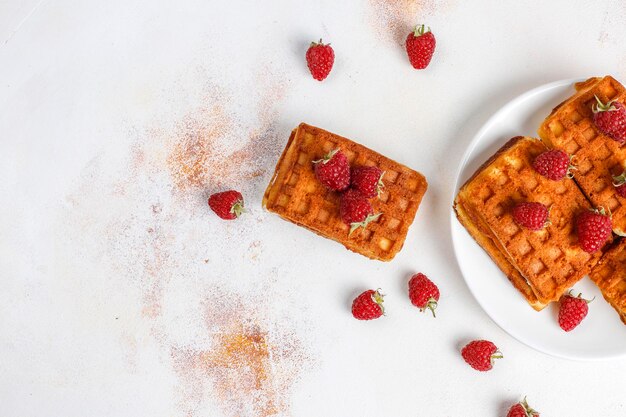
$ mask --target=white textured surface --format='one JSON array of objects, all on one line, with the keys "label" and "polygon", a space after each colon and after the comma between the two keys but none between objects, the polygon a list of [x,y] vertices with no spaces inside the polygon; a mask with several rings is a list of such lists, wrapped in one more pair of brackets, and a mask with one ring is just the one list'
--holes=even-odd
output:
[{"label": "white textured surface", "polygon": [[[270,358],[269,372],[281,414],[299,416],[504,416],[507,405],[525,394],[544,416],[587,415],[614,417],[625,415],[626,361],[579,363],[552,358],[525,347],[500,330],[471,298],[453,256],[449,234],[449,206],[457,164],[476,129],[501,105],[531,87],[559,79],[610,73],[626,81],[626,7],[622,1],[482,2],[397,2],[396,6],[376,6],[374,1],[310,2],[125,1],[89,2],[63,1],[0,2],[0,271],[3,288],[0,294],[0,414],[4,416],[101,416],[268,415],[231,392],[222,393],[219,376],[184,365],[184,352],[210,352],[226,318],[210,312],[212,306],[254,318],[274,345],[292,347],[296,354]],[[289,130],[302,120],[355,139],[424,173],[431,185],[401,254],[390,264],[372,262],[263,212],[259,206],[262,192]],[[242,187],[251,213],[237,222],[223,223],[208,212],[204,198],[217,184],[203,176],[200,187],[178,187],[168,157],[181,139],[200,130],[219,139],[205,161],[210,165],[252,139],[265,141],[260,157],[245,159],[243,180],[230,175],[222,185]],[[401,44],[386,32],[404,12],[407,21],[426,21],[438,36],[436,57],[426,71],[416,72],[407,64]],[[424,271],[440,285],[442,296],[436,321],[417,312],[406,299],[405,282],[413,271]],[[479,374],[463,364],[458,346],[476,337],[492,339],[506,355],[491,373]],[[366,287],[382,287],[387,294],[388,317],[369,323],[355,322],[348,313],[351,297]],[[321,36],[332,43],[338,56],[331,76],[321,84],[310,79],[303,58],[308,42]],[[228,121],[216,134],[210,126]]]}]

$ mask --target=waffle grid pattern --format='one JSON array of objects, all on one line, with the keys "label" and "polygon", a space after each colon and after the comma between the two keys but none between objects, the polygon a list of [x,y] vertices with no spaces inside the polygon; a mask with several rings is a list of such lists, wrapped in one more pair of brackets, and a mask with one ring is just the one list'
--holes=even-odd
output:
[{"label": "waffle grid pattern", "polygon": [[[422,175],[375,152],[345,138],[302,123],[296,130],[277,166],[273,181],[266,192],[264,204],[267,209],[288,220],[312,230],[321,235],[340,242],[349,249],[375,259],[390,260],[403,246],[407,231],[413,220],[427,186],[425,179]],[[385,186],[380,198],[371,200],[375,213],[383,213],[380,217],[368,225],[366,229],[359,229],[349,236],[349,226],[343,223],[339,215],[339,193],[327,190],[315,177],[312,162],[337,147],[346,154],[351,166],[377,166],[385,172],[383,180]]]},{"label": "waffle grid pattern", "polygon": [[596,103],[595,94],[604,102],[615,99],[623,103],[626,101],[626,91],[622,85],[611,77],[605,77],[601,79],[591,79],[577,86],[580,92],[556,108],[540,127],[539,133],[547,146],[562,149],[574,157],[573,161],[577,168],[573,173],[575,180],[594,206],[610,210],[613,216],[613,225],[616,232],[626,231],[626,199],[615,193],[612,176],[621,174],[626,166],[626,147],[599,132],[593,122],[592,106]]},{"label": "waffle grid pattern", "polygon": [[[511,261],[529,281],[539,300],[543,302],[556,301],[565,290],[584,276],[592,259],[597,259],[599,255],[589,255],[578,247],[574,227],[576,214],[589,208],[589,204],[580,191],[572,181],[566,179],[558,182],[551,181],[536,173],[532,166],[533,158],[546,149],[539,141],[532,139],[521,139],[512,147],[496,159],[467,184],[467,204],[474,213],[482,218],[493,234],[509,255]],[[552,224],[542,231],[532,232],[521,228],[514,222],[510,213],[515,204],[524,201],[539,202],[551,208],[550,217]]]},{"label": "waffle grid pattern", "polygon": [[622,239],[620,243],[616,245],[608,251],[592,271],[590,277],[601,290],[604,297],[616,310],[620,316],[621,320],[626,324],[626,239]]}]

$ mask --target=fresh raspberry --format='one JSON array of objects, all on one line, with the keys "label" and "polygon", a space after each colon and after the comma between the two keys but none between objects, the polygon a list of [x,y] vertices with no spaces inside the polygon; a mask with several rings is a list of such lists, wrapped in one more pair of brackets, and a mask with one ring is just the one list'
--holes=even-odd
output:
[{"label": "fresh raspberry", "polygon": [[531,408],[528,404],[525,397],[523,400],[513,405],[509,410],[506,417],[540,417],[539,412]]},{"label": "fresh raspberry", "polygon": [[337,149],[330,152],[320,160],[313,161],[316,176],[321,183],[331,190],[340,191],[347,189],[350,184],[350,168],[347,158],[344,153]]},{"label": "fresh raspberry", "polygon": [[419,311],[425,311],[425,309],[430,309],[435,318],[435,310],[437,307],[440,294],[438,287],[427,277],[421,273],[417,274],[413,275],[408,284],[409,290],[409,297],[413,305],[421,309]]},{"label": "fresh raspberry", "polygon": [[384,172],[377,167],[371,166],[369,167],[357,167],[352,169],[351,174],[351,187],[359,191],[364,197],[369,198],[377,197],[384,186],[382,179]]},{"label": "fresh raspberry", "polygon": [[588,313],[588,304],[593,300],[588,300],[581,298],[582,293],[576,297],[572,296],[570,291],[569,293],[561,297],[559,313],[558,319],[559,325],[564,331],[569,332],[579,325]]},{"label": "fresh raspberry", "polygon": [[349,189],[342,194],[340,204],[340,215],[344,223],[351,226],[350,230],[350,234],[360,227],[364,228],[372,221],[376,219],[380,216],[380,213],[374,214],[373,209],[369,201],[358,191],[354,189]]},{"label": "fresh raspberry", "polygon": [[499,352],[497,347],[492,342],[485,340],[477,340],[469,343],[460,351],[465,361],[473,368],[479,371],[487,371],[492,369],[494,359],[499,359],[504,356]]},{"label": "fresh raspberry", "polygon": [[208,204],[213,211],[221,218],[227,220],[233,220],[240,216],[244,211],[244,201],[242,195],[238,191],[230,190],[210,195],[208,200]]},{"label": "fresh raspberry", "polygon": [[424,25],[418,25],[413,32],[409,33],[406,39],[406,49],[411,65],[416,69],[424,69],[429,65],[435,50],[436,42],[434,34],[430,31],[430,27],[425,33]]},{"label": "fresh raspberry", "polygon": [[604,104],[596,95],[595,97],[597,102],[593,107],[593,120],[598,130],[623,145],[626,141],[626,108],[622,103],[612,100]]},{"label": "fresh raspberry", "polygon": [[332,68],[334,61],[334,52],[330,44],[323,44],[321,38],[319,43],[312,42],[306,53],[306,59],[308,67],[314,79],[321,81],[325,79],[329,74]]},{"label": "fresh raspberry", "polygon": [[384,295],[380,293],[380,290],[367,290],[355,298],[352,304],[352,313],[355,318],[359,320],[370,320],[378,318],[384,314],[383,299]]},{"label": "fresh raspberry", "polygon": [[538,173],[547,178],[556,181],[562,180],[564,178],[571,175],[572,166],[570,163],[571,158],[562,150],[555,149],[553,150],[545,151],[536,157],[533,163],[533,166]]},{"label": "fresh raspberry", "polygon": [[515,222],[519,225],[534,231],[540,230],[549,224],[548,216],[549,214],[549,209],[543,204],[536,202],[524,202],[516,205],[512,211],[512,215]]},{"label": "fresh raspberry", "polygon": [[577,232],[580,246],[585,252],[592,253],[601,248],[611,235],[612,231],[612,224],[611,217],[605,214],[604,208],[585,211],[577,217],[576,222]]},{"label": "fresh raspberry", "polygon": [[626,198],[626,169],[622,174],[617,176],[613,176],[613,184],[615,188],[616,194],[617,194],[622,197]]}]

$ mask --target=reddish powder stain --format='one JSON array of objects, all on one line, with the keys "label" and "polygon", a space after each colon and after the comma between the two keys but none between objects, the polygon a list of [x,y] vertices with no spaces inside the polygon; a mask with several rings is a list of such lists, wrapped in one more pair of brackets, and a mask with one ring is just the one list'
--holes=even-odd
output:
[{"label": "reddish powder stain", "polygon": [[[193,196],[193,201],[201,202],[206,191],[211,192],[226,188],[237,188],[247,196],[263,186],[263,175],[272,169],[286,139],[276,133],[275,125],[276,111],[275,107],[282,97],[284,85],[270,84],[260,89],[258,99],[254,109],[256,126],[246,128],[237,112],[227,110],[231,97],[219,88],[209,88],[205,100],[206,104],[195,109],[175,123],[173,129],[156,126],[141,134],[131,149],[130,161],[131,184],[124,180],[114,186],[122,196],[142,182],[150,184],[160,181],[160,172],[167,172],[172,182],[174,195],[180,194]],[[150,208],[149,226],[142,230],[146,239],[133,243],[133,249],[141,259],[142,311],[144,317],[153,319],[162,315],[163,286],[168,276],[164,271],[175,267],[176,259],[169,254],[176,238],[169,226],[178,211],[168,207],[165,213],[159,204],[153,204]],[[163,147],[167,151],[164,159],[161,153]],[[134,218],[129,220],[135,224]]]},{"label": "reddish powder stain", "polygon": [[248,255],[249,259],[253,261],[257,260],[262,250],[262,245],[261,241],[258,240],[252,241],[248,247]]},{"label": "reddish powder stain", "polygon": [[173,240],[173,236],[166,236],[161,230],[160,224],[163,220],[161,215],[162,209],[160,204],[152,204],[150,212],[154,226],[146,228],[147,239],[143,248],[141,260],[143,268],[142,284],[143,288],[142,295],[142,308],[141,312],[144,317],[153,319],[161,315],[162,311],[161,302],[163,295],[163,290],[162,286],[164,278],[164,269],[169,266],[170,261],[166,250]]},{"label": "reddish powder stain", "polygon": [[419,23],[429,24],[426,20],[427,16],[433,12],[435,8],[435,0],[369,0],[369,4],[371,12],[371,23],[378,36],[385,39],[391,40],[397,43],[403,44],[409,32]]},{"label": "reddish powder stain", "polygon": [[[269,302],[231,293],[219,295],[205,294],[212,300],[199,325],[204,330],[188,345],[180,346],[171,330],[172,313],[164,301],[171,281],[183,274],[193,275],[196,262],[210,263],[204,252],[180,244],[181,237],[187,232],[185,215],[190,209],[188,199],[172,198],[182,195],[203,197],[193,200],[205,207],[204,193],[223,187],[239,188],[252,197],[265,183],[264,175],[273,168],[288,137],[277,128],[277,107],[282,98],[285,85],[260,73],[253,106],[244,112],[232,103],[232,97],[218,88],[209,89],[203,104],[172,124],[166,122],[142,131],[135,131],[137,139],[130,149],[127,167],[111,179],[97,177],[99,166],[94,167],[77,196],[68,198],[82,215],[78,227],[97,231],[103,236],[107,257],[119,271],[139,285],[141,315],[151,323],[151,333],[161,348],[170,354],[180,383],[179,415],[210,415],[205,411],[220,408],[225,416],[238,417],[250,416],[264,417],[288,412],[291,388],[309,361],[299,339],[287,322],[269,319],[262,306],[269,307]],[[94,178],[100,181],[98,190],[108,189],[112,208],[121,212],[94,223],[91,208],[99,203],[94,192]],[[134,366],[138,349],[135,341],[123,339],[128,346],[129,366]],[[261,242],[257,240],[249,245],[249,260],[255,260],[262,252]],[[266,294],[272,290],[268,277]],[[123,204],[129,198],[133,205]],[[215,301],[215,297],[229,301]]]},{"label": "reddish powder stain", "polygon": [[171,175],[176,186],[181,189],[185,189],[189,187],[202,187],[211,182],[221,186],[220,175],[226,178],[231,174],[222,170],[229,168],[224,159],[219,157],[219,142],[224,140],[229,134],[233,134],[233,122],[224,112],[223,106],[219,102],[208,108],[200,109],[196,114],[187,116],[177,128],[176,137],[177,139],[167,160]]},{"label": "reddish powder stain", "polygon": [[258,126],[247,131],[241,128],[237,115],[228,113],[226,109],[231,99],[227,94],[213,94],[206,99],[211,105],[185,117],[177,126],[173,135],[173,144],[167,158],[167,165],[175,187],[180,191],[184,191],[202,188],[211,191],[227,188],[236,188],[243,183],[249,183],[262,176],[273,167],[274,161],[287,138],[278,137],[275,130],[276,103],[282,99],[284,86],[277,84],[262,88],[258,97],[257,112]]},{"label": "reddish powder stain", "polygon": [[236,408],[245,408],[245,401],[252,401],[249,405],[255,416],[270,416],[278,412],[275,404],[277,393],[272,385],[271,376],[270,351],[274,349],[268,345],[267,333],[254,326],[248,327],[242,326],[238,329],[216,335],[215,347],[211,350],[198,353],[196,357],[198,367],[208,376],[213,378],[218,397],[227,403],[235,403]]},{"label": "reddish powder stain", "polygon": [[217,348],[206,352],[201,352],[198,357],[200,367],[209,371],[215,368],[234,369],[243,368],[249,375],[248,385],[256,390],[261,389],[263,383],[267,378],[267,372],[269,357],[269,350],[266,339],[267,334],[254,325],[251,329],[242,328],[232,333],[218,334],[216,338],[216,342]]},{"label": "reddish powder stain", "polygon": [[[206,313],[206,327],[213,329],[211,348],[199,350],[174,349],[172,353],[177,372],[181,380],[184,399],[182,403],[187,415],[192,416],[196,414],[196,410],[209,398],[219,406],[226,417],[267,417],[278,414],[283,415],[289,411],[289,399],[290,389],[308,360],[294,334],[279,326],[270,332],[266,323],[256,317],[258,313],[250,306],[251,300],[239,300],[233,303],[221,303],[219,308],[209,307]],[[212,388],[208,391],[204,386],[207,381]]]}]

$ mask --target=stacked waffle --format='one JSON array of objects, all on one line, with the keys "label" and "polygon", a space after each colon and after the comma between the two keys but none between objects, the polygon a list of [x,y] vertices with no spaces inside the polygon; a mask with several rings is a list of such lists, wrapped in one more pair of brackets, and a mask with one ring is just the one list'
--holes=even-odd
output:
[{"label": "stacked waffle", "polygon": [[[402,249],[409,227],[413,221],[423,196],[427,188],[427,182],[423,175],[346,138],[303,123],[292,132],[288,142],[277,164],[274,175],[263,197],[263,205],[268,211],[273,212],[289,221],[342,244],[348,249],[374,259],[385,261],[391,260]],[[340,149],[347,157],[351,166],[376,166],[385,172],[383,179],[384,187],[382,193],[372,204],[374,211],[383,214],[364,228],[350,234],[350,227],[343,222],[339,214],[339,195],[325,188],[315,176],[312,161],[317,160],[334,149]]]},{"label": "stacked waffle", "polygon": [[622,174],[626,164],[626,146],[625,146],[601,133],[593,123],[593,107],[597,104],[596,97],[605,103],[614,100],[622,103],[626,102],[626,89],[612,77],[608,76],[603,78],[591,78],[584,82],[576,84],[577,93],[556,107],[541,125],[538,131],[540,138],[548,147],[561,149],[572,156],[577,169],[574,173],[574,180],[594,206],[601,207],[611,211],[614,231],[622,236],[626,230],[626,200],[615,193],[612,176]]},{"label": "stacked waffle", "polygon": [[[603,292],[604,297],[616,308],[626,325],[626,242],[618,243],[609,250],[602,249],[589,255],[580,248],[575,227],[575,218],[582,212],[591,208],[603,207],[612,213],[613,231],[620,236],[626,229],[626,199],[616,194],[612,176],[622,173],[626,164],[626,147],[601,132],[595,125],[593,119],[593,105],[598,101],[607,102],[614,100],[623,103],[626,99],[626,89],[611,76],[594,78],[575,85],[577,93],[556,107],[539,128],[540,140],[519,137],[512,139],[484,164],[463,186],[456,197],[454,207],[458,218],[472,236],[486,251],[533,308],[539,310],[562,296],[564,292],[588,273]],[[549,149],[560,149],[571,155],[576,166],[572,179],[566,178],[560,181],[550,181],[538,174],[532,167],[534,157]],[[519,201],[535,201],[551,207],[550,216],[551,225],[540,231],[525,230],[514,222],[511,213],[512,207]]]},{"label": "stacked waffle", "polygon": [[[550,302],[558,300],[565,291],[589,272],[590,266],[599,260],[600,254],[588,254],[579,247],[574,227],[576,215],[592,207],[574,182],[566,178],[560,181],[553,181],[542,176],[532,166],[534,158],[548,149],[539,140],[526,137],[515,137],[506,144],[472,176],[461,189],[455,201],[455,210],[460,221],[507,275],[509,279],[535,309],[540,310]],[[538,231],[527,230],[514,222],[511,210],[517,203],[530,201],[540,203],[550,208],[550,226]]]},{"label": "stacked waffle", "polygon": [[606,252],[600,261],[590,274],[591,278],[600,289],[606,301],[610,303],[618,313],[623,323],[626,324],[626,239],[622,239],[619,243]]}]

